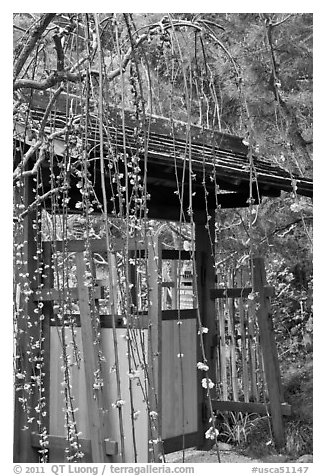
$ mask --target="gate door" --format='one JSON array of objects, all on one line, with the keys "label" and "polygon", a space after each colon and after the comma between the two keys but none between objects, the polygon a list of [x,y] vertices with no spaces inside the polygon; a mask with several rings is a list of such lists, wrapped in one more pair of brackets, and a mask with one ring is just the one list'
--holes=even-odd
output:
[{"label": "gate door", "polygon": [[194,293],[192,263],[190,253],[185,251],[162,249],[162,315],[161,338],[161,396],[162,430],[163,447],[165,454],[185,448],[195,446],[200,442],[198,419],[199,415],[198,408],[198,390],[197,386],[198,378],[196,363],[197,363],[197,305]]}]

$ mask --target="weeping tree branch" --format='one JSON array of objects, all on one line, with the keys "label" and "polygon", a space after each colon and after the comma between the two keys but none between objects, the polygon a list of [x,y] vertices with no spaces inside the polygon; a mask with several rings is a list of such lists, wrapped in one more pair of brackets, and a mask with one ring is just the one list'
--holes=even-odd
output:
[{"label": "weeping tree branch", "polygon": [[[77,67],[66,70],[64,68],[64,54],[61,35],[57,34],[52,35],[57,55],[57,70],[53,72],[43,81],[39,81],[31,79],[16,79],[28,57],[48,25],[55,16],[55,14],[45,14],[41,19],[40,24],[37,25],[32,32],[31,37],[19,57],[14,68],[14,90],[29,88],[39,90],[46,90],[54,86],[60,82],[75,82],[82,81],[86,75],[86,72],[78,74],[73,72]],[[219,25],[205,20],[199,19],[195,22],[180,20],[173,21],[173,25],[164,18],[159,22],[151,25],[147,27],[147,31],[139,36],[129,48],[122,59],[121,65],[109,73],[106,77],[110,82],[124,72],[128,64],[135,49],[148,39],[148,35],[156,30],[163,32],[175,27],[186,27],[193,28],[197,31],[203,32],[203,27],[207,28],[207,33],[223,50],[229,57],[233,63],[236,70],[237,68],[232,57],[224,46],[217,37],[211,26],[212,25],[222,29]],[[79,60],[79,65],[85,61],[85,59]],[[92,74],[99,74],[92,70]]]},{"label": "weeping tree branch", "polygon": [[54,86],[60,82],[63,81],[77,82],[82,80],[83,76],[77,73],[72,73],[68,71],[55,71],[50,75],[44,81],[40,81],[29,79],[22,79],[15,81],[14,86],[14,90],[27,88],[39,90],[45,90],[50,88]]},{"label": "weeping tree branch", "polygon": [[28,206],[25,211],[20,214],[18,218],[18,219],[22,219],[23,218],[29,213],[37,207],[41,202],[46,200],[49,196],[56,194],[67,189],[67,185],[63,185],[63,186],[52,189],[42,195],[37,197],[37,199]]},{"label": "weeping tree branch", "polygon": [[[67,127],[56,131],[51,134],[46,138],[44,136],[38,139],[29,149],[24,156],[20,164],[16,168],[13,173],[13,179],[14,181],[18,180],[21,176],[32,175],[36,174],[39,167],[45,158],[45,152],[48,148],[48,142],[54,139],[63,135],[67,132]],[[40,156],[36,162],[32,170],[28,171],[22,171],[26,166],[28,162],[34,154],[40,148]]]},{"label": "weeping tree branch", "polygon": [[14,70],[13,75],[15,80],[22,69],[26,61],[30,54],[33,50],[37,42],[41,37],[44,32],[50,23],[56,15],[55,13],[45,13],[41,18],[39,22],[31,31],[31,33],[14,66]]}]

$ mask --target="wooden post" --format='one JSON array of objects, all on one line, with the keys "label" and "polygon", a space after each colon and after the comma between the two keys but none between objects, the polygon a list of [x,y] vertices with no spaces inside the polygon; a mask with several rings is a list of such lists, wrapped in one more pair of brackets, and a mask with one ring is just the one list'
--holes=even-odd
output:
[{"label": "wooden post", "polygon": [[98,358],[98,349],[94,342],[95,338],[92,324],[89,300],[89,291],[87,286],[85,286],[85,273],[86,269],[83,251],[76,253],[76,266],[80,317],[83,351],[83,356],[85,364],[86,386],[86,395],[88,406],[92,462],[99,463],[110,461],[105,451],[104,418],[104,409],[102,389],[94,389],[93,384],[94,384],[95,374],[99,367]]},{"label": "wooden post", "polygon": [[[197,290],[197,296],[202,325],[210,330],[203,337],[204,345],[207,362],[209,367],[208,376],[215,384],[214,379],[215,374],[214,369],[214,360],[211,351],[214,344],[214,336],[216,333],[216,317],[215,300],[210,299],[210,290],[215,288],[215,260],[214,256],[215,238],[215,231],[214,212],[211,212],[212,217],[209,222],[209,230],[206,226],[206,214],[195,214],[195,230],[196,252]],[[201,375],[199,375],[198,382],[199,418],[198,425],[198,430],[202,436],[201,445],[205,444],[204,434],[208,427],[210,415],[205,410],[205,391],[201,385]],[[202,360],[201,350],[198,344],[198,361]],[[213,244],[213,251],[211,244],[211,239]],[[209,233],[211,237],[210,241]]]},{"label": "wooden post", "polygon": [[[43,336],[44,340],[42,348],[43,356],[43,371],[44,375],[43,378],[44,398],[45,406],[43,410],[47,413],[43,419],[44,426],[47,428],[47,434],[50,435],[50,354],[51,330],[50,325],[50,321],[53,316],[53,301],[45,301],[43,304],[43,312],[44,316],[43,325]],[[51,244],[48,242],[43,244],[43,275],[44,273],[43,284],[45,289],[52,289],[54,286],[54,275],[52,265],[52,249]],[[49,462],[51,457],[51,448],[49,448]],[[44,269],[47,264],[48,268]]]},{"label": "wooden post", "polygon": [[253,258],[253,291],[258,294],[257,301],[257,317],[260,334],[260,339],[264,362],[264,366],[271,409],[271,414],[274,438],[276,447],[281,448],[284,444],[285,440],[281,404],[281,393],[279,377],[279,371],[278,367],[275,342],[273,344],[274,337],[273,333],[272,320],[268,298],[264,295],[264,286],[266,286],[266,277],[263,258]]},{"label": "wooden post", "polygon": [[225,326],[225,305],[224,300],[218,298],[217,302],[218,316],[218,322],[219,344],[220,366],[221,386],[222,400],[228,400],[227,370],[226,363],[226,349]]},{"label": "wooden post", "polygon": [[162,428],[161,420],[162,414],[162,340],[162,288],[161,284],[162,280],[162,255],[159,239],[156,235],[149,244],[148,251],[148,284],[149,288],[148,295],[149,299],[148,308],[149,327],[148,330],[148,375],[149,379],[148,386],[150,410],[157,413],[157,418],[152,418],[149,414],[149,438],[156,443],[149,444],[148,449],[149,462],[161,462],[160,458],[163,449],[161,440]]},{"label": "wooden post", "polygon": [[[229,347],[230,349],[231,379],[233,398],[234,402],[239,400],[238,391],[237,366],[237,364],[235,330],[234,315],[235,311],[234,306],[234,299],[231,298],[226,300],[227,304],[228,314],[228,320],[229,324],[228,328],[230,340]],[[229,287],[232,288],[234,287],[234,272],[235,271],[231,270],[228,277]]]},{"label": "wooden post", "polygon": [[[38,350],[34,348],[31,352],[30,341],[39,341],[39,323],[34,313],[35,305],[30,295],[28,302],[25,302],[25,295],[22,294],[20,307],[23,308],[23,313],[19,313],[17,321],[18,328],[17,345],[17,349],[20,355],[18,363],[18,368],[23,374],[25,371],[25,381],[27,385],[32,382],[31,378],[34,374],[33,363],[33,358],[37,358]],[[37,430],[35,422],[39,416],[32,410],[37,404],[34,386],[28,403],[31,407],[31,413],[29,416],[35,418],[33,423],[29,424],[27,421],[28,416],[23,408],[19,398],[24,398],[25,396],[22,390],[15,393],[14,438],[13,462],[18,463],[31,463],[39,461],[39,455],[37,449],[33,448],[31,442],[31,432]],[[36,218],[36,212],[32,211],[23,218],[23,231],[20,239],[20,243],[23,247],[23,263],[21,268],[15,273],[28,273],[29,284],[31,288],[37,285],[32,282],[39,276],[35,273],[36,267],[36,262],[34,258],[37,250],[37,230],[34,229],[33,222]],[[24,188],[23,201],[26,209],[35,199],[33,178],[27,176],[24,180]],[[17,191],[17,204],[20,200],[19,195]],[[30,428],[27,431],[24,427]]]},{"label": "wooden post", "polygon": [[251,395],[256,403],[259,401],[258,389],[257,384],[257,375],[256,348],[253,346],[256,346],[255,338],[254,313],[255,313],[254,308],[254,303],[250,300],[248,303],[248,334],[249,356],[250,369],[251,385]]},{"label": "wooden post", "polygon": [[247,352],[247,348],[246,341],[247,343],[246,332],[246,325],[244,307],[243,302],[243,298],[240,298],[239,301],[240,324],[241,334],[241,348],[242,370],[242,382],[244,397],[245,402],[249,402],[249,378],[248,373]]}]

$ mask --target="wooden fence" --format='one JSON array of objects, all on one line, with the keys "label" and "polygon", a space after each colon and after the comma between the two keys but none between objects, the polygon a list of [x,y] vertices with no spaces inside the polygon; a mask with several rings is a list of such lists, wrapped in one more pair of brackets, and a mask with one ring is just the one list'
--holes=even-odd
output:
[{"label": "wooden fence", "polygon": [[224,285],[211,290],[210,295],[211,299],[216,300],[217,317],[216,322],[216,346],[213,350],[215,354],[215,373],[218,384],[216,388],[216,396],[213,403],[214,410],[253,413],[271,416],[274,436],[276,445],[281,447],[284,443],[284,432],[282,415],[290,415],[291,407],[284,402],[279,366],[269,302],[275,290],[267,285],[263,258],[253,258],[252,272],[244,267],[234,270],[230,269],[223,275],[217,277]]}]

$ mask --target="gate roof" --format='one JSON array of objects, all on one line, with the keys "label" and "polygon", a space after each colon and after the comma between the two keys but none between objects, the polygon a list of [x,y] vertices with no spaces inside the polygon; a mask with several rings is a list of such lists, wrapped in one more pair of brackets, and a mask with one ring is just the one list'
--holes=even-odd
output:
[{"label": "gate roof", "polygon": [[[212,208],[216,208],[216,198],[222,207],[245,206],[249,193],[250,175],[249,148],[240,137],[207,129],[177,121],[152,115],[146,117],[146,123],[142,125],[144,144],[147,156],[147,177],[148,191],[151,195],[151,202],[157,206],[180,206],[180,200],[176,193],[177,181],[184,182],[186,198],[189,182],[189,167],[191,163],[193,202],[194,208],[205,209],[207,205]],[[253,155],[254,196],[279,196],[282,190],[292,192],[295,186],[297,194],[312,198],[313,184],[311,179],[294,175],[265,159]],[[107,160],[122,153],[124,143],[130,157],[139,151],[139,136],[135,132],[139,124],[133,112],[125,110],[122,122],[123,110],[110,106],[105,112],[105,124],[104,128],[105,144],[104,154]],[[74,112],[69,135],[70,144],[77,139],[83,126],[83,111],[80,98],[76,96],[68,96],[63,93],[55,103],[47,120],[46,131],[51,132],[62,129],[67,125],[67,114]],[[36,135],[49,102],[49,93],[34,92],[30,103],[31,117],[29,134],[25,135],[25,124],[15,121],[15,133],[17,138],[31,144],[34,128]],[[99,157],[99,128],[97,115],[89,115],[88,142],[94,158]],[[64,153],[67,139],[58,137],[53,141],[55,153],[60,156]],[[70,146],[70,155],[78,160],[77,148]],[[144,152],[141,152],[141,167],[144,168]],[[97,169],[99,174],[99,161]]]}]

